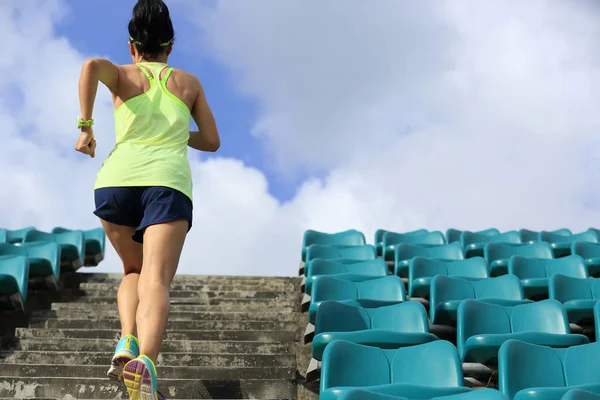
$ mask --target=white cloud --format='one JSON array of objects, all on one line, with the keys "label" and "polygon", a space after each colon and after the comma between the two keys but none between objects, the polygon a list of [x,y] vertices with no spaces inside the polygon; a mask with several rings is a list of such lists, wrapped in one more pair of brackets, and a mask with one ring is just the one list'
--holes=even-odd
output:
[{"label": "white cloud", "polygon": [[[364,231],[370,241],[377,227],[395,230],[498,227],[502,229],[570,227],[576,231],[598,223],[598,132],[600,118],[594,109],[599,99],[597,8],[577,8],[571,3],[545,1],[499,2],[454,1],[430,3],[379,1],[377,9],[358,1],[282,2],[256,0],[250,3],[221,1],[209,8],[189,1],[185,7],[200,7],[193,17],[214,57],[233,73],[241,92],[257,100],[262,109],[252,132],[263,140],[283,174],[328,169],[326,179],[305,181],[292,200],[283,204],[270,195],[264,174],[233,159],[220,158],[191,162],[194,174],[195,220],[182,256],[181,273],[294,275],[296,271],[302,233],[307,228],[332,231],[355,227]],[[57,225],[87,228],[99,225],[92,213],[94,175],[114,143],[109,95],[102,89],[95,113],[99,150],[95,161],[72,152],[77,133],[72,124],[78,113],[77,81],[81,64],[89,54],[79,54],[65,38],[57,38],[52,26],[67,7],[59,0],[47,1],[12,1],[0,7],[0,36],[10,37],[0,69],[0,225],[12,228],[33,224],[44,230]],[[119,264],[110,245],[106,261],[96,270],[119,271]]]}]

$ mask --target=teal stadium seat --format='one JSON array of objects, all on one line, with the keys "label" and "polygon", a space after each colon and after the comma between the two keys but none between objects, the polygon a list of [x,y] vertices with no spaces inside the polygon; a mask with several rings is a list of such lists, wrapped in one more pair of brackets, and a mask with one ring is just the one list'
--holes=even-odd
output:
[{"label": "teal stadium seat", "polygon": [[383,235],[383,258],[387,261],[393,261],[394,259],[395,250],[400,244],[423,245],[445,245],[445,236],[439,231],[425,233],[421,234],[405,233],[406,234],[388,232]]},{"label": "teal stadium seat", "polygon": [[346,280],[357,282],[364,281],[380,277],[388,276],[388,267],[385,261],[379,258],[365,261],[347,259],[333,259],[329,260],[319,259],[314,259],[305,265],[305,269],[307,278],[305,284],[305,293],[311,293],[313,283],[321,276],[330,276]]},{"label": "teal stadium seat", "polygon": [[596,277],[600,277],[600,243],[580,242],[574,242],[571,246],[571,253],[574,255],[578,255],[582,257],[588,269],[589,276]]},{"label": "teal stadium seat", "polygon": [[[427,400],[507,400],[505,396],[495,389],[486,388],[458,394],[452,395],[431,397],[427,397]],[[370,392],[362,389],[352,389],[345,392],[337,399],[342,400],[414,400],[414,397],[409,398]],[[569,397],[570,400],[596,400],[596,397]],[[418,399],[422,399],[420,396]]]},{"label": "teal stadium seat", "polygon": [[429,332],[429,324],[426,311],[422,304],[417,302],[407,302],[374,308],[362,308],[359,303],[349,301],[344,303],[332,301],[325,301],[319,307],[316,318],[315,331],[312,347],[312,358],[321,360],[325,347],[336,340],[344,340],[355,343],[387,349],[394,349],[426,343],[439,339]]},{"label": "teal stadium seat", "polygon": [[463,300],[471,299],[493,304],[508,306],[531,303],[533,301],[524,299],[523,291],[519,279],[511,275],[506,275],[494,278],[476,279],[468,279],[438,275],[431,280],[431,293],[429,305],[430,309],[430,319],[432,324],[447,325],[456,325],[458,307]]},{"label": "teal stadium seat", "polygon": [[30,231],[35,230],[35,227],[29,226],[31,227],[27,227],[20,229],[16,230],[12,230],[4,229],[0,228],[0,243],[11,243],[13,244],[22,242],[26,233]]},{"label": "teal stadium seat", "polygon": [[[446,231],[446,237],[447,243],[461,242],[460,241],[461,234],[465,231],[452,228],[451,228]],[[500,231],[496,228],[490,228],[484,230],[476,231],[475,233],[479,234],[488,235],[496,235],[500,234]]]},{"label": "teal stadium seat", "polygon": [[[84,266],[96,266],[104,259],[106,236],[104,231],[101,227],[96,229],[86,230],[84,231],[85,243],[85,253]],[[56,227],[50,233],[54,233],[72,232],[72,230],[60,227]]]},{"label": "teal stadium seat", "polygon": [[0,297],[4,297],[8,299],[8,304],[11,309],[25,311],[25,304],[27,297],[29,270],[29,262],[27,257],[19,255],[2,255],[0,258]]},{"label": "teal stadium seat", "polygon": [[509,307],[472,300],[465,300],[459,305],[457,315],[457,346],[463,362],[476,362],[490,365],[496,361],[499,347],[510,338],[536,344],[560,348],[589,343],[589,339],[585,335],[571,334],[567,317],[562,305],[556,300],[548,299],[542,301]]},{"label": "teal stadium seat", "polygon": [[518,231],[511,231],[496,235],[484,234],[480,234],[468,231],[464,231],[461,235],[460,239],[460,243],[463,248],[464,252],[466,258],[477,257],[484,257],[484,248],[486,244],[492,242],[496,243],[517,244],[522,242]]},{"label": "teal stadium seat", "polygon": [[[540,232],[527,229],[520,229],[519,232],[521,237],[522,243],[530,243],[534,242],[539,241],[539,236]],[[556,229],[558,230],[549,231],[556,234],[561,235],[567,236],[572,235],[572,231],[566,228]]]},{"label": "teal stadium seat", "polygon": [[304,232],[302,246],[302,261],[306,261],[306,256],[307,248],[311,245],[317,244],[318,245],[336,245],[359,246],[367,244],[363,233],[354,229],[333,233],[328,233],[312,230],[308,230]]},{"label": "teal stadium seat", "polygon": [[[323,259],[350,259],[363,261],[376,259],[376,254],[375,247],[371,245],[360,245],[356,246],[350,245],[321,245],[313,244],[308,247],[306,255],[306,263],[318,258]],[[306,276],[306,271],[303,272]]]},{"label": "teal stadium seat", "polygon": [[556,273],[549,280],[549,294],[550,298],[558,301],[563,304],[569,320],[572,323],[578,324],[584,322],[586,323],[594,319],[593,309],[600,298],[600,280],[592,278],[566,276],[562,274]]},{"label": "teal stadium seat", "polygon": [[506,274],[508,271],[508,260],[513,256],[518,256],[530,258],[550,259],[553,258],[553,254],[552,249],[548,243],[540,242],[528,244],[515,244],[489,243],[484,246],[484,257],[490,266],[490,276],[498,276]]},{"label": "teal stadium seat", "polygon": [[445,261],[420,257],[416,257],[409,260],[408,273],[408,297],[414,297],[429,298],[432,278],[437,275],[460,277],[471,279],[489,278],[489,274],[487,262],[482,257],[474,257],[469,259]]},{"label": "teal stadium seat", "polygon": [[381,304],[391,304],[406,301],[406,294],[404,285],[402,280],[395,276],[389,276],[361,282],[355,282],[324,276],[313,283],[309,308],[308,312],[309,322],[315,325],[317,310],[321,303],[328,300],[340,301],[347,300],[367,299],[373,301],[381,302]]},{"label": "teal stadium seat", "polygon": [[450,342],[439,340],[420,345],[405,347],[393,350],[355,344],[344,340],[337,340],[328,345],[323,354],[320,388],[320,400],[335,400],[351,389],[363,389],[371,392],[415,399],[429,399],[441,396],[469,392],[473,390],[463,386],[463,369],[456,349]]},{"label": "teal stadium seat", "polygon": [[600,400],[600,394],[593,393],[593,392],[581,389],[571,389],[560,398],[562,400]]},{"label": "teal stadium seat", "polygon": [[[374,238],[374,242],[377,252],[377,256],[383,256],[383,238],[384,234],[388,232],[392,232],[387,230],[382,229],[378,229],[375,233]],[[404,232],[403,234],[414,235],[421,235],[430,232],[426,229],[413,230],[415,231]]]},{"label": "teal stadium seat", "polygon": [[568,392],[575,389],[585,390],[596,394],[600,393],[600,342],[574,346],[567,348],[555,348],[523,342],[518,340],[508,340],[500,347],[498,360],[499,390],[511,400],[548,400],[563,399]]},{"label": "teal stadium seat", "polygon": [[0,255],[20,255],[28,258],[29,262],[29,271],[28,276],[32,278],[43,278],[51,289],[58,290],[60,275],[61,245],[55,242],[32,242],[17,245],[6,243],[0,243]]},{"label": "teal stadium seat", "polygon": [[578,242],[598,243],[598,237],[596,233],[590,230],[577,234],[567,235],[563,235],[545,231],[540,231],[538,240],[549,243],[554,253],[554,257],[563,257],[571,254],[571,247],[573,243]]},{"label": "teal stadium seat", "polygon": [[408,271],[410,260],[416,257],[443,260],[459,260],[464,259],[464,256],[462,248],[459,243],[451,243],[453,244],[439,245],[418,245],[402,244],[397,246],[394,255],[394,274],[398,276],[408,278]]},{"label": "teal stadium seat", "polygon": [[61,267],[73,271],[79,269],[83,264],[85,253],[85,237],[83,231],[74,231],[59,233],[49,233],[36,230],[31,230],[26,233],[23,241],[24,243],[41,242],[55,242],[60,244],[61,248]]},{"label": "teal stadium seat", "polygon": [[518,256],[513,256],[509,259],[508,266],[508,273],[517,276],[521,281],[526,298],[539,299],[548,297],[548,283],[551,276],[557,273],[576,278],[588,278],[588,273],[584,261],[580,256],[568,256],[560,258],[550,259],[537,259]]}]

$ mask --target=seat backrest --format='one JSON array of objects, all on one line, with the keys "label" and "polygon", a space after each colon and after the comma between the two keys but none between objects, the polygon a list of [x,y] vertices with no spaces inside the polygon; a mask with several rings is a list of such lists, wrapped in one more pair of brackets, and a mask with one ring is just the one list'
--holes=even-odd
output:
[{"label": "seat backrest", "polygon": [[38,241],[55,242],[57,241],[55,234],[53,234],[36,230],[27,230],[23,238],[23,242],[34,242]]},{"label": "seat backrest", "polygon": [[593,343],[576,346],[572,346],[566,349],[561,349],[564,354],[563,359],[563,364],[566,386],[572,386],[588,384],[596,384],[600,383],[599,379],[600,373],[600,342]]},{"label": "seat backrest", "polygon": [[16,245],[9,243],[0,243],[0,255],[18,255],[27,256],[27,251],[26,249]]},{"label": "seat backrest", "polygon": [[553,254],[552,249],[548,243],[542,242],[538,242],[530,244],[508,244],[491,242],[485,245],[484,252],[484,257],[489,264],[496,260],[507,259],[515,255],[530,258],[548,259],[553,258]]},{"label": "seat backrest", "polygon": [[493,299],[516,300],[524,300],[524,292],[520,281],[515,275],[504,275],[493,278],[489,278],[468,282],[473,286],[476,299]]},{"label": "seat backrest", "polygon": [[413,244],[417,245],[422,244],[436,245],[440,245],[445,244],[445,238],[443,234],[437,230],[433,232],[428,232],[419,234],[409,233],[404,233],[386,232],[383,236],[383,245],[386,246],[401,244]]},{"label": "seat backrest", "polygon": [[[382,229],[378,229],[375,233],[375,243],[382,243],[384,234],[388,232],[392,232],[393,231],[390,231]],[[420,229],[416,230],[407,232],[403,232],[402,234],[409,235],[420,235],[430,232],[426,229]],[[397,232],[393,232],[394,233],[399,233]]]},{"label": "seat backrest", "polygon": [[522,332],[538,332],[560,334],[565,334],[570,333],[569,325],[566,313],[560,302],[552,299],[548,299],[532,303],[524,304],[506,308],[510,317],[511,325],[511,332],[515,333]]},{"label": "seat backrest", "polygon": [[356,306],[343,304],[333,301],[325,301],[319,306],[316,317],[315,328],[315,335],[324,332],[349,332],[371,329],[371,323],[370,316],[364,308]]},{"label": "seat backrest", "polygon": [[549,260],[546,266],[546,275],[548,278],[557,273],[572,277],[583,278],[589,277],[588,270],[582,257],[577,255],[572,255],[568,256]]},{"label": "seat backrest", "polygon": [[427,315],[425,308],[421,303],[412,301],[376,308],[366,309],[367,314],[369,314],[371,323],[371,328],[385,330],[407,333],[429,333],[429,327]]},{"label": "seat backrest", "polygon": [[30,231],[36,230],[34,226],[29,226],[27,227],[15,230],[7,230],[7,241],[10,243],[19,243],[23,242],[26,234]]},{"label": "seat backrest", "polygon": [[358,292],[353,282],[332,278],[327,276],[323,276],[315,281],[312,287],[311,302],[330,300],[339,300],[356,299],[358,296]]},{"label": "seat backrest", "polygon": [[326,245],[351,245],[349,246],[363,245],[367,242],[363,233],[354,229],[349,230],[333,233],[328,233],[312,230],[305,231],[303,238],[303,247],[307,247],[313,244]]},{"label": "seat backrest", "polygon": [[376,258],[375,248],[371,245],[360,245],[356,246],[350,245],[322,245],[314,244],[307,247],[306,262],[310,261],[317,258],[326,259],[341,259],[339,258],[354,259],[363,261],[366,260],[371,260]]},{"label": "seat backrest", "polygon": [[572,245],[572,253],[580,256],[585,259],[596,258],[600,257],[600,243],[582,242],[574,242]]},{"label": "seat backrest", "polygon": [[588,277],[587,268],[582,257],[575,255],[555,259],[539,259],[517,256],[513,256],[509,259],[508,270],[509,274],[517,275],[521,279],[544,278],[548,278],[557,273],[560,273],[567,276],[584,278]]},{"label": "seat backrest", "polygon": [[471,244],[478,244],[494,242],[501,243],[512,243],[517,244],[521,243],[521,238],[519,232],[515,231],[511,231],[500,234],[493,235],[489,235],[467,231],[464,231],[461,235],[460,241],[462,246],[465,247]]},{"label": "seat backrest", "polygon": [[517,392],[526,388],[543,387],[564,387],[566,384],[561,359],[551,347],[537,345],[511,339],[503,343],[500,348],[498,354],[498,371],[499,377],[498,384],[500,392],[504,394],[507,398],[512,399]]},{"label": "seat backrest", "polygon": [[448,276],[464,277],[469,278],[485,278],[489,277],[489,268],[487,263],[483,257],[473,257],[472,258],[445,262]]},{"label": "seat backrest", "polygon": [[539,239],[546,242],[551,243],[572,243],[578,241],[585,242],[597,243],[598,239],[597,235],[591,231],[582,232],[577,234],[565,235],[554,233],[556,232],[541,231],[539,235]]},{"label": "seat backrest", "polygon": [[462,248],[459,243],[451,243],[453,244],[439,245],[418,245],[402,244],[395,248],[395,258],[396,262],[402,260],[408,260],[414,257],[418,257],[451,260],[455,260],[464,259],[464,254]]},{"label": "seat backrest", "polygon": [[6,229],[0,228],[0,243],[7,243],[8,241],[8,232]]},{"label": "seat backrest", "polygon": [[324,259],[313,259],[306,265],[307,277],[323,275],[346,274],[359,274],[373,276],[386,276],[388,273],[388,268],[386,263],[381,259],[367,260],[365,261],[349,259],[332,259],[328,260]]},{"label": "seat backrest", "polygon": [[465,300],[460,303],[457,312],[457,348],[462,355],[464,345],[467,339],[472,336],[480,334],[504,334],[511,333],[511,320],[504,306],[486,303],[474,300]]},{"label": "seat backrest", "polygon": [[[457,229],[451,228],[446,231],[446,237],[447,243],[459,242],[460,240],[461,235],[463,231]],[[485,235],[489,235],[491,236],[500,234],[500,231],[496,228],[488,228],[490,229],[479,230],[481,231],[477,231],[474,233]]]},{"label": "seat backrest", "polygon": [[404,284],[401,278],[397,276],[388,276],[386,277],[378,278],[362,282],[352,283],[355,285],[357,292],[357,298],[387,301],[406,301],[406,292]]},{"label": "seat backrest", "polygon": [[435,311],[438,304],[451,301],[470,299],[475,299],[475,292],[470,282],[464,279],[449,277],[442,275],[437,275],[432,278],[430,285],[430,317],[432,321],[435,321]]},{"label": "seat backrest", "polygon": [[559,274],[555,274],[549,279],[548,289],[549,287],[549,298],[556,300],[563,303],[573,300],[593,299],[592,288],[592,283],[593,279],[589,278],[575,278]]},{"label": "seat backrest", "polygon": [[391,383],[391,375],[389,362],[384,350],[374,347],[361,345],[342,340],[336,340],[327,345],[323,353],[320,383],[321,393],[330,388],[335,387],[361,387],[387,384]]},{"label": "seat backrest", "polygon": [[462,364],[458,353],[456,347],[447,341],[439,340],[420,345],[405,347],[394,350],[388,350],[386,354],[390,357],[391,373],[391,381],[396,384],[400,383],[423,386],[434,387],[463,387],[463,375]]}]

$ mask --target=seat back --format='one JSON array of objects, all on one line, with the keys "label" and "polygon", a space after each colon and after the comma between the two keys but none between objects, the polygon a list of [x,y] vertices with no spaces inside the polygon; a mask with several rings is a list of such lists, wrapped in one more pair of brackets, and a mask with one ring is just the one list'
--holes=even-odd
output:
[{"label": "seat back", "polygon": [[61,244],[54,242],[26,242],[21,244],[21,246],[15,246],[23,249],[29,258],[34,258],[46,260],[52,265],[53,274],[56,280],[60,279],[61,263]]},{"label": "seat back", "polygon": [[23,303],[25,303],[27,299],[27,295],[29,275],[29,261],[27,257],[22,255],[0,255],[0,274],[8,275],[13,277],[17,283]]},{"label": "seat back", "polygon": [[545,346],[541,346],[511,339],[503,343],[499,349],[498,358],[498,375],[499,373],[498,385],[500,392],[510,399],[514,397],[516,393],[523,389],[539,387],[564,387],[566,384],[563,369],[563,365],[560,358],[552,348]]},{"label": "seat back", "polygon": [[572,254],[578,255],[586,259],[596,258],[600,258],[600,243],[582,242],[574,242],[572,245]]},{"label": "seat back", "polygon": [[7,243],[8,241],[8,232],[6,229],[0,228],[0,243]]},{"label": "seat back", "polygon": [[445,244],[445,238],[443,234],[437,231],[419,234],[409,233],[404,233],[386,232],[383,236],[383,245],[384,247],[392,245],[405,244],[410,244],[419,245],[423,244],[434,245],[441,245]]},{"label": "seat back", "polygon": [[29,226],[27,227],[16,230],[8,230],[6,231],[7,235],[7,241],[10,243],[19,243],[23,242],[26,234],[30,231],[36,230],[34,226]]},{"label": "seat back", "polygon": [[538,259],[519,256],[513,256],[509,259],[508,270],[509,274],[515,275],[521,279],[548,278],[557,273],[560,273],[567,276],[584,278],[588,277],[588,272],[582,257],[574,255],[555,259]]},{"label": "seat back", "polygon": [[353,282],[333,278],[327,276],[323,276],[316,280],[312,286],[311,298],[311,302],[315,302],[329,300],[339,300],[356,299],[358,296],[358,292]]},{"label": "seat back", "polygon": [[524,300],[524,292],[520,281],[515,275],[505,275],[499,277],[483,279],[469,282],[473,287],[475,294],[475,299],[493,299],[516,300]]},{"label": "seat back", "polygon": [[306,261],[307,263],[312,260],[317,258],[326,259],[340,259],[342,258],[360,260],[362,261],[367,260],[372,260],[376,258],[375,248],[371,245],[360,245],[356,246],[348,245],[322,245],[314,244],[309,246],[308,247],[306,253]]},{"label": "seat back", "polygon": [[463,373],[462,364],[458,353],[456,347],[447,341],[439,340],[420,345],[401,348],[394,350],[387,350],[388,357],[390,357],[391,373],[391,381],[396,384],[400,383],[412,385],[417,385],[431,387],[459,387],[463,386]]},{"label": "seat back", "polygon": [[457,348],[462,355],[465,343],[469,337],[480,334],[504,334],[511,333],[511,322],[508,314],[503,306],[481,302],[469,299],[461,302],[457,311]]},{"label": "seat back", "polygon": [[356,274],[372,276],[388,276],[388,268],[386,263],[381,259],[368,260],[366,261],[347,259],[333,259],[329,260],[321,259],[313,259],[305,268],[307,277],[323,275],[346,274]]},{"label": "seat back", "polygon": [[27,256],[27,250],[19,246],[6,242],[2,243],[0,243],[0,256],[16,255]]},{"label": "seat back", "polygon": [[367,314],[370,316],[371,326],[372,329],[377,329],[408,333],[429,333],[429,325],[426,311],[424,307],[421,303],[412,301],[376,308],[366,309]]},{"label": "seat back", "polygon": [[320,379],[320,392],[322,393],[329,388],[349,386],[354,387],[361,387],[387,384],[391,383],[391,375],[389,362],[384,351],[378,348],[356,344],[342,340],[336,340],[327,345],[323,353],[321,374]]},{"label": "seat back", "polygon": [[541,231],[539,235],[539,240],[550,243],[562,243],[585,242],[598,243],[598,237],[594,232],[590,231],[582,232],[577,234],[565,235],[554,233],[556,232]]},{"label": "seat back", "polygon": [[358,282],[354,283],[357,291],[357,298],[366,299],[388,301],[406,301],[406,290],[403,282],[401,278],[397,276],[389,276],[385,277],[379,278],[362,282]]},{"label": "seat back", "polygon": [[[461,235],[463,231],[461,230],[451,228],[446,231],[446,235],[447,243],[459,242],[460,240]],[[491,228],[483,230],[477,231],[474,233],[485,235],[496,235],[501,234],[499,230],[495,228]]]},{"label": "seat back", "polygon": [[420,257],[415,257],[410,260],[409,269],[409,282],[415,279],[426,277],[433,277],[437,275],[443,275],[470,278],[485,278],[489,276],[488,266],[486,261],[480,257],[475,257],[467,259],[455,260],[443,260]]},{"label": "seat back", "polygon": [[465,247],[471,244],[478,244],[494,242],[501,243],[506,243],[521,244],[521,238],[518,231],[511,231],[500,234],[493,235],[477,233],[469,231],[464,231],[461,235],[460,242],[463,247]]},{"label": "seat back", "polygon": [[519,305],[512,307],[506,307],[507,313],[509,314],[511,323],[511,332],[515,333],[522,332],[538,332],[560,334],[565,334],[570,333],[568,319],[565,311],[561,304],[557,301],[552,299],[548,299],[537,302]]},{"label": "seat back", "polygon": [[600,368],[600,363],[597,361],[600,360],[600,342],[593,343],[576,346],[572,346],[566,349],[561,349],[563,354],[563,366],[565,378],[565,382],[567,386],[572,386],[588,384],[599,384]]},{"label": "seat back", "polygon": [[564,303],[573,300],[593,299],[592,286],[594,279],[588,278],[575,278],[559,274],[554,274],[549,280],[549,298],[559,301],[560,303]]},{"label": "seat back", "polygon": [[396,263],[401,260],[409,260],[414,257],[420,257],[433,259],[456,260],[464,259],[464,256],[462,248],[459,243],[451,243],[453,244],[439,245],[418,245],[402,244],[395,248],[395,261]]},{"label": "seat back", "polygon": [[531,258],[548,259],[553,258],[553,254],[552,249],[548,243],[542,242],[538,242],[530,244],[508,244],[491,242],[485,245],[484,250],[484,257],[490,264],[496,260],[507,259],[515,255],[523,257]]},{"label": "seat back", "polygon": [[[374,239],[374,243],[382,243],[383,241],[383,237],[385,233],[389,232],[398,234],[398,232],[395,232],[382,229],[378,229],[375,233]],[[403,232],[402,234],[407,235],[420,235],[425,234],[429,232],[427,229],[420,229],[416,230],[407,232]]]},{"label": "seat back", "polygon": [[25,232],[23,238],[23,242],[37,242],[41,241],[50,242],[57,242],[55,234],[40,231],[36,230],[29,230]]},{"label": "seat back", "polygon": [[[519,232],[521,239],[523,243],[528,242],[540,241],[540,231],[534,231],[526,229],[520,229]],[[555,230],[549,232],[559,235],[568,236],[572,235],[571,230],[566,228],[563,228]]]},{"label": "seat back", "polygon": [[364,308],[356,306],[344,304],[334,301],[325,301],[320,306],[317,312],[315,326],[315,335],[325,332],[349,332],[371,329],[371,323],[370,316]]},{"label": "seat back", "polygon": [[305,248],[313,244],[326,245],[344,245],[357,246],[366,244],[366,240],[363,233],[354,229],[347,230],[333,233],[329,233],[313,230],[308,230],[304,232],[302,246]]}]

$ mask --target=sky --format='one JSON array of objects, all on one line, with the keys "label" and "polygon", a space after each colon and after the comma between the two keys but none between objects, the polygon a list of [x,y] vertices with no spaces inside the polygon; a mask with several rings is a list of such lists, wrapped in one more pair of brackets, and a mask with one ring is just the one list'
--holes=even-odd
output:
[{"label": "sky", "polygon": [[[194,180],[194,225],[187,238],[179,268],[181,274],[296,275],[303,232],[308,229],[332,232],[353,228],[363,231],[370,243],[378,227],[395,231],[498,228],[502,230],[571,228],[575,233],[600,224],[600,135],[600,54],[598,47],[600,6],[593,1],[442,0],[433,2],[378,0],[377,8],[359,0],[255,0],[251,2],[224,0],[169,0],[177,40],[169,64],[196,74],[201,80],[217,120],[222,146],[215,155],[189,151]],[[109,92],[101,86],[94,113],[97,154],[95,160],[73,151],[79,133],[74,127],[79,111],[77,84],[82,63],[89,57],[105,57],[118,64],[131,63],[127,48],[127,28],[134,0],[3,0],[0,6],[0,33],[3,39],[0,66],[0,226],[12,229],[33,225],[44,231],[56,226],[84,229],[100,226],[93,213],[93,185],[97,171],[115,143]],[[106,261],[85,271],[120,272],[120,260],[107,242]]]}]

